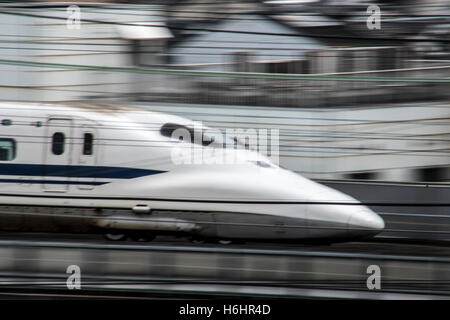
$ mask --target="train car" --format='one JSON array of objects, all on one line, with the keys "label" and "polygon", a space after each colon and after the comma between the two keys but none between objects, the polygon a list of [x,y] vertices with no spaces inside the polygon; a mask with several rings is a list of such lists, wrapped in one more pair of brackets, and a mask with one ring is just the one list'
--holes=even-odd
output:
[{"label": "train car", "polygon": [[[102,233],[112,240],[120,240],[127,237],[136,240],[149,240],[160,234],[188,236],[194,239],[302,241],[312,239],[329,239],[335,241],[375,235],[385,228],[383,219],[354,198],[282,168],[256,152],[238,147],[226,147],[207,134],[209,128],[196,126],[195,122],[177,116],[130,107],[102,104],[39,104],[3,101],[0,105],[0,229],[49,232]],[[218,155],[237,157],[245,160],[231,163],[216,162]],[[184,161],[191,156],[192,149],[203,154],[202,161]],[[180,130],[201,138],[185,138],[178,134]]]}]

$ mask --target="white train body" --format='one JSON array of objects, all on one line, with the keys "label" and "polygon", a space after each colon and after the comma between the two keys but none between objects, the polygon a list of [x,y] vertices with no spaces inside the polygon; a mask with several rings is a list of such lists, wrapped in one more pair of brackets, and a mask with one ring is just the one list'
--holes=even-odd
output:
[{"label": "white train body", "polygon": [[[125,232],[159,233],[167,232],[222,239],[260,239],[297,240],[315,238],[347,238],[377,234],[384,228],[384,222],[378,215],[349,196],[281,168],[254,152],[247,150],[225,149],[224,153],[245,157],[245,161],[233,164],[208,163],[188,164],[175,163],[173,156],[174,148],[191,148],[192,141],[181,142],[168,135],[163,135],[160,130],[164,125],[173,124],[193,128],[193,121],[175,116],[134,108],[103,105],[64,104],[56,105],[3,102],[0,107],[0,228],[6,230],[20,230],[116,233]],[[215,146],[207,145],[196,145],[213,159],[218,154],[208,153]]]}]

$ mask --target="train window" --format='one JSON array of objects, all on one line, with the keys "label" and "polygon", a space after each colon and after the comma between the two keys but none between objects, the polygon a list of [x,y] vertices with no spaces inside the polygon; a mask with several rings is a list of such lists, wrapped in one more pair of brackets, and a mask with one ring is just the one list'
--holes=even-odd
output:
[{"label": "train window", "polygon": [[92,155],[93,153],[93,134],[89,133],[85,133],[84,136],[83,151],[83,155]]},{"label": "train window", "polygon": [[12,121],[9,119],[3,119],[1,122],[2,125],[4,126],[8,126],[12,125]]},{"label": "train window", "polygon": [[161,135],[165,136],[166,137],[172,137],[173,132],[178,129],[183,128],[185,128],[185,126],[180,125],[172,123],[167,123],[163,125],[160,130]]},{"label": "train window", "polygon": [[11,139],[4,139],[0,138],[0,161],[10,161],[15,159],[16,153],[16,145],[15,140]]},{"label": "train window", "polygon": [[60,155],[64,153],[65,143],[65,137],[64,133],[60,132],[57,132],[53,134],[52,141],[52,153],[56,155]]},{"label": "train window", "polygon": [[[214,142],[214,137],[210,137],[204,134],[203,131],[194,131],[194,129],[183,125],[172,123],[166,123],[161,127],[160,132],[162,136],[169,137],[175,137],[172,135],[176,134],[180,136],[177,136],[180,141],[184,139],[184,138],[189,139],[191,143],[200,144],[204,146],[208,146]],[[200,137],[202,141],[197,141]]]}]

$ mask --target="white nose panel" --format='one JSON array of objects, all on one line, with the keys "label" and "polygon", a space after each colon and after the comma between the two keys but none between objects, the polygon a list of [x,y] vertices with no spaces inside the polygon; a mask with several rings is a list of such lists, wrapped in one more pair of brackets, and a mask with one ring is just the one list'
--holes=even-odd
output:
[{"label": "white nose panel", "polygon": [[364,229],[369,231],[380,232],[384,229],[385,225],[384,220],[380,216],[373,212],[367,209],[368,210],[362,210],[357,212],[352,215],[349,221],[348,225],[351,232],[353,228],[356,232],[359,228],[359,230]]}]

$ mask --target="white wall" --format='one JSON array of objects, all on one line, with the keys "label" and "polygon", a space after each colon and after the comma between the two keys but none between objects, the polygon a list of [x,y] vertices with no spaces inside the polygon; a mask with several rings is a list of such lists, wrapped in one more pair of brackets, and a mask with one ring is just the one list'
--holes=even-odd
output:
[{"label": "white wall", "polygon": [[[57,17],[63,19],[54,19],[0,13],[1,42],[0,51],[1,59],[26,61],[42,63],[67,64],[90,66],[125,67],[133,66],[130,40],[121,38],[116,25],[90,22],[85,20],[94,20],[129,23],[157,21],[161,20],[161,11],[152,11],[155,6],[109,5],[104,4],[109,8],[103,9],[92,7],[81,7],[81,24],[79,29],[69,29],[66,23],[68,15],[64,6],[60,7],[12,9],[7,10],[21,13]],[[133,91],[134,74],[125,73],[108,73],[100,71],[23,66],[15,66],[2,63],[0,67],[0,100],[34,100],[51,101],[84,99],[94,96],[114,95]]]}]

